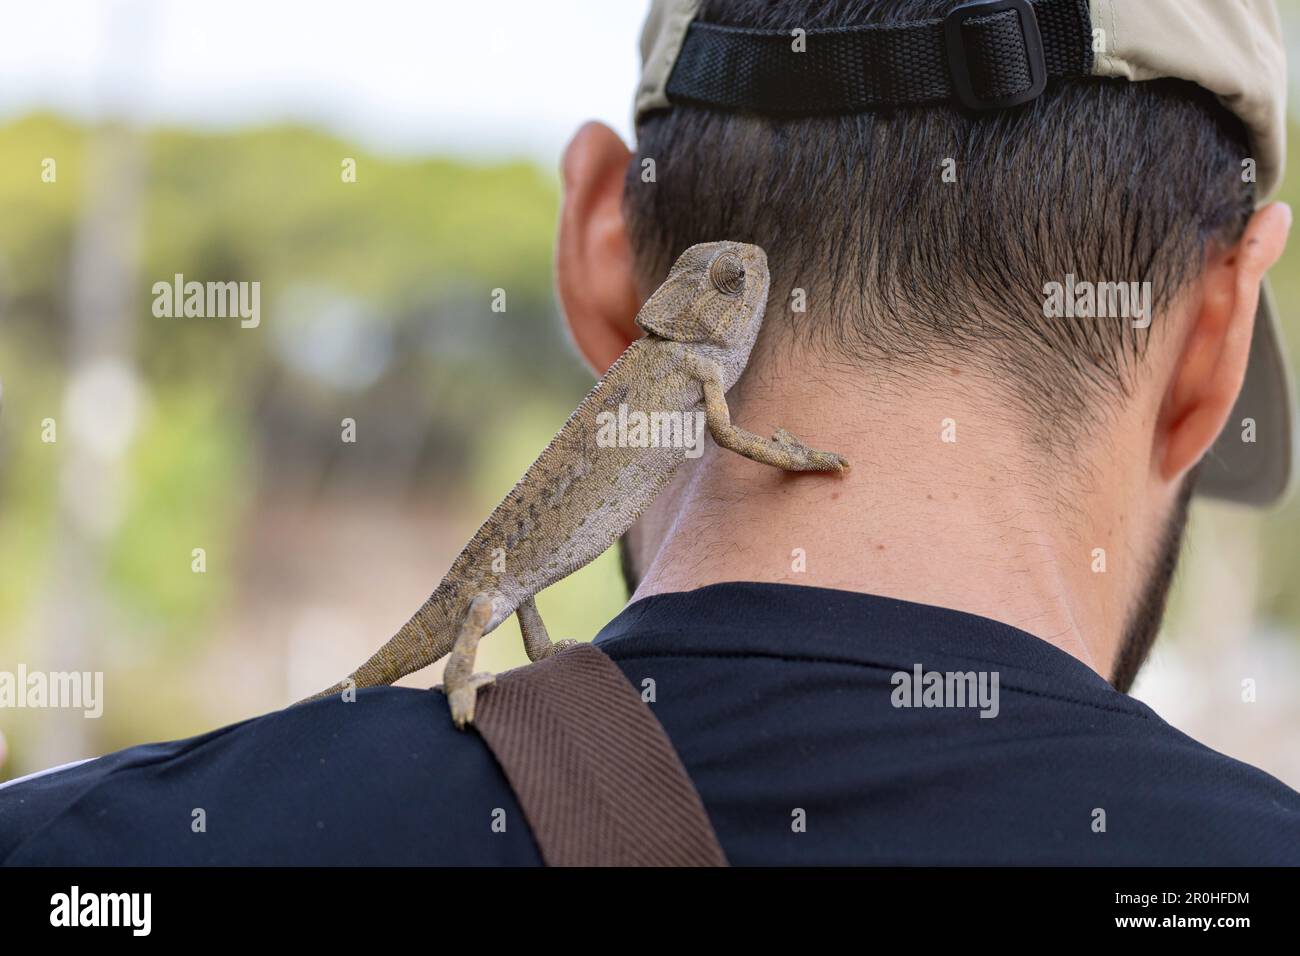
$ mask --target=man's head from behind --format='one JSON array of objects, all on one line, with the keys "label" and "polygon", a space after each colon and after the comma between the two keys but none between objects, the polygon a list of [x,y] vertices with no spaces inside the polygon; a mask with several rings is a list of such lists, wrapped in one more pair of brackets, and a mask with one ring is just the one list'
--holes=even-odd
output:
[{"label": "man's head from behind", "polygon": [[[1118,687],[1128,688],[1155,635],[1177,552],[1196,466],[1226,422],[1244,375],[1260,279],[1282,250],[1290,214],[1280,206],[1254,214],[1255,190],[1242,168],[1252,153],[1242,124],[1209,93],[1188,82],[1086,79],[1052,84],[1041,98],[1016,110],[979,114],[944,105],[785,119],[680,105],[641,118],[635,155],[602,127],[584,127],[565,157],[566,200],[559,250],[560,289],[578,344],[601,371],[636,334],[630,318],[684,247],[721,238],[758,244],[768,252],[772,295],[750,375],[786,378],[795,369],[858,377],[902,407],[951,390],[955,376],[977,412],[1018,437],[1017,454],[1034,478],[1023,495],[1052,504],[1087,562],[1099,535],[1141,570],[1109,600],[1123,600],[1123,636],[1107,668]],[[704,0],[696,21],[787,32],[943,17],[955,0]],[[1080,516],[1103,499],[1105,513]]]}]

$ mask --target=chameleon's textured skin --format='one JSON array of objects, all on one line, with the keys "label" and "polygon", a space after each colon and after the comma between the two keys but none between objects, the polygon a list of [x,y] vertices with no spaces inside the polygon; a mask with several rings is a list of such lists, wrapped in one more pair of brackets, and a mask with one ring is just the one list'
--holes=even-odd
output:
[{"label": "chameleon's textured skin", "polygon": [[[803,470],[845,470],[847,462],[835,455],[808,450],[782,430],[772,442],[731,426],[723,396],[743,372],[761,324],[770,285],[766,257],[758,246],[731,242],[696,244],[681,255],[665,281],[638,312],[637,323],[648,334],[631,344],[578,406],[548,446],[473,536],[423,606],[390,640],[350,676],[357,688],[390,683],[456,650],[445,679],[458,725],[472,721],[474,693],[492,680],[490,675],[471,675],[475,643],[518,609],[531,656],[537,660],[552,650],[531,597],[597,558],[635,522],[686,458],[685,447],[604,447],[597,443],[599,413],[617,413],[620,405],[647,413],[707,411],[709,428],[718,443],[770,464]],[[315,697],[338,693],[350,685],[345,680]]]}]

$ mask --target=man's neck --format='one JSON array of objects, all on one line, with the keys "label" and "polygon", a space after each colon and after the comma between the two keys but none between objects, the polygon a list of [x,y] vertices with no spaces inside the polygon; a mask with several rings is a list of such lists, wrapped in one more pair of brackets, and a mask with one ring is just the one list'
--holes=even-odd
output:
[{"label": "man's neck", "polygon": [[702,458],[687,463],[637,526],[630,542],[642,577],[634,599],[728,581],[777,582],[864,592],[965,611],[1018,627],[1060,647],[1107,677],[1123,631],[1145,556],[1131,542],[1148,540],[1115,487],[1126,487],[1124,474],[1110,473],[1115,455],[1087,462],[1093,494],[1081,494],[1076,471],[1065,462],[1048,462],[1004,397],[994,399],[988,386],[954,371],[892,387],[833,372],[791,390],[787,374],[748,374],[730,398],[734,422],[764,435],[784,426],[808,445],[846,455],[854,466],[847,475],[782,474],[710,445]]}]

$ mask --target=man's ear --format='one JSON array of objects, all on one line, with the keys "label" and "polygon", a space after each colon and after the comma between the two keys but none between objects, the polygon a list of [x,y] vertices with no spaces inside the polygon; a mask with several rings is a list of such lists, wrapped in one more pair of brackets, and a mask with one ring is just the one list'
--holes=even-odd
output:
[{"label": "man's ear", "polygon": [[617,134],[603,124],[589,121],[576,132],[566,149],[562,160],[563,196],[556,250],[557,291],[571,333],[586,362],[601,375],[641,333],[634,321],[640,304],[634,271],[633,259],[622,211],[624,177],[633,156]]},{"label": "man's ear", "polygon": [[1187,338],[1173,369],[1158,418],[1156,460],[1161,480],[1174,483],[1201,460],[1225,425],[1243,384],[1263,277],[1283,253],[1292,218],[1290,207],[1277,202],[1255,213],[1237,245],[1212,255],[1202,278],[1201,299]]}]

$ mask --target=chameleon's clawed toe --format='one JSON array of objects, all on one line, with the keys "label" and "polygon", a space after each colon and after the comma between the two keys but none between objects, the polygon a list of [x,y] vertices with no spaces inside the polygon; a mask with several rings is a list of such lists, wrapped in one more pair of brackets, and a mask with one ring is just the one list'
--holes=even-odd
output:
[{"label": "chameleon's clawed toe", "polygon": [[843,473],[850,469],[850,463],[848,459],[835,453],[816,451],[809,451],[808,458],[812,470],[823,471],[835,471]]},{"label": "chameleon's clawed toe", "polygon": [[479,690],[494,683],[495,677],[492,673],[480,672],[472,675],[462,683],[452,686],[449,681],[445,688],[449,701],[452,718],[456,727],[462,730],[468,725],[473,723]]},{"label": "chameleon's clawed toe", "polygon": [[848,459],[838,454],[808,448],[795,436],[784,428],[778,428],[773,435],[773,442],[794,456],[798,460],[800,470],[813,471],[835,471],[841,473],[846,472],[850,466]]}]

